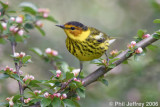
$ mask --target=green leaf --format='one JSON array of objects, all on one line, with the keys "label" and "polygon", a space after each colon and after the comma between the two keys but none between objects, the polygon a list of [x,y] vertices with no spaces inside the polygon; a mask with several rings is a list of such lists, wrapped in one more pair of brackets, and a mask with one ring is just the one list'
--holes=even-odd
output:
[{"label": "green leaf", "polygon": [[59,22],[52,17],[53,16],[48,16],[47,18],[43,18],[49,21],[51,21],[56,23]]},{"label": "green leaf", "polygon": [[39,27],[37,25],[36,27],[38,30],[42,35],[43,36],[45,36],[45,31]]},{"label": "green leaf", "polygon": [[16,13],[16,11],[12,10],[8,10],[7,13]]},{"label": "green leaf", "polygon": [[16,33],[15,38],[16,42],[23,42],[24,41],[23,37],[17,34]]},{"label": "green leaf", "polygon": [[75,90],[77,88],[77,84],[75,82],[71,82],[69,85],[69,87],[72,89],[70,90]]},{"label": "green leaf", "polygon": [[0,74],[0,80],[3,79],[10,77],[8,76],[10,75],[6,74],[2,73],[4,74]]},{"label": "green leaf", "polygon": [[0,31],[3,32],[3,28],[1,22],[0,25]]},{"label": "green leaf", "polygon": [[35,26],[31,23],[27,23],[23,26],[27,29],[33,29],[34,27]]},{"label": "green leaf", "polygon": [[101,60],[97,59],[95,59],[91,61],[91,63],[96,64],[101,64],[102,63]]},{"label": "green leaf", "polygon": [[123,61],[123,64],[128,64],[128,60],[124,60],[126,61]]},{"label": "green leaf", "polygon": [[63,72],[68,72],[69,70],[69,65],[65,62],[61,62],[61,64],[60,68],[61,68]]},{"label": "green leaf", "polygon": [[73,101],[76,107],[80,107],[80,104],[75,101]]},{"label": "green leaf", "polygon": [[153,34],[153,38],[158,39],[160,39],[160,35],[156,34]]},{"label": "green leaf", "polygon": [[144,30],[140,29],[140,31],[139,29],[137,33],[140,38],[142,38],[142,37],[146,31],[147,30]]},{"label": "green leaf", "polygon": [[65,107],[76,107],[73,101],[69,99],[65,99],[63,100]]},{"label": "green leaf", "polygon": [[5,44],[6,42],[6,40],[5,39],[0,37],[0,44]]},{"label": "green leaf", "polygon": [[154,45],[150,45],[148,46],[147,47],[147,48],[153,51],[157,50],[158,46]]},{"label": "green leaf", "polygon": [[160,23],[160,19],[156,19],[152,22],[155,23]]},{"label": "green leaf", "polygon": [[28,56],[24,56],[22,60],[23,65],[24,64],[28,63],[28,60],[32,58],[31,57],[30,55],[26,55]]},{"label": "green leaf", "polygon": [[29,14],[25,14],[25,20],[30,21],[34,21],[33,17]]},{"label": "green leaf", "polygon": [[74,76],[74,74],[70,72],[66,72],[66,79],[68,80],[73,78]]},{"label": "green leaf", "polygon": [[115,59],[111,59],[109,62],[109,64],[111,64],[116,61],[120,59],[118,58],[113,58]]},{"label": "green leaf", "polygon": [[18,81],[20,81],[23,85],[23,80],[16,74],[12,74],[11,77]]},{"label": "green leaf", "polygon": [[13,102],[15,102],[21,98],[19,97],[23,97],[22,96],[18,94],[19,95],[15,95],[13,99]]},{"label": "green leaf", "polygon": [[51,99],[45,98],[43,98],[41,102],[41,107],[46,107],[51,103]]},{"label": "green leaf", "polygon": [[102,80],[101,78],[101,82],[105,85],[108,86],[108,81],[107,80],[103,78]]},{"label": "green leaf", "polygon": [[37,84],[40,83],[41,83],[41,82],[37,80],[33,80],[29,82],[29,85],[33,87],[41,87]]},{"label": "green leaf", "polygon": [[43,55],[42,51],[38,48],[30,48],[30,50],[41,57]]},{"label": "green leaf", "polygon": [[136,53],[134,56],[134,60],[137,61],[139,60],[138,55]]},{"label": "green leaf", "polygon": [[60,98],[54,97],[53,101],[51,103],[52,107],[60,107],[61,106],[61,102]]},{"label": "green leaf", "polygon": [[34,98],[36,96],[34,92],[28,91],[30,92],[26,92],[29,94],[33,96]]},{"label": "green leaf", "polygon": [[29,2],[22,2],[19,6],[23,8],[22,12],[23,10],[23,12],[27,12],[34,15],[37,13],[37,7],[33,4]]},{"label": "green leaf", "polygon": [[109,68],[113,68],[117,65],[114,64],[111,64],[107,67]]},{"label": "green leaf", "polygon": [[131,54],[129,51],[126,55],[126,57],[129,57]]},{"label": "green leaf", "polygon": [[9,6],[1,1],[0,2],[0,3],[4,9],[7,9],[8,7]]},{"label": "green leaf", "polygon": [[77,93],[80,97],[85,98],[85,91],[80,88],[78,88],[76,92],[77,92]]}]

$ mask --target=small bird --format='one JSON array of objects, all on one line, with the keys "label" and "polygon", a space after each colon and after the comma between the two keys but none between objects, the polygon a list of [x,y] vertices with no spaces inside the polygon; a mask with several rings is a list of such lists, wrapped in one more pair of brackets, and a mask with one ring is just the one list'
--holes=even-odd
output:
[{"label": "small bird", "polygon": [[66,46],[69,52],[78,58],[80,62],[80,71],[78,77],[79,78],[81,72],[83,67],[83,61],[91,61],[91,60],[100,58],[103,54],[105,54],[107,58],[107,64],[109,61],[109,59],[107,55],[107,51],[110,44],[116,40],[108,36],[104,33],[100,31],[95,28],[86,26],[83,24],[79,22],[75,21],[70,21],[63,25],[55,25],[63,29],[67,36],[66,42]]}]

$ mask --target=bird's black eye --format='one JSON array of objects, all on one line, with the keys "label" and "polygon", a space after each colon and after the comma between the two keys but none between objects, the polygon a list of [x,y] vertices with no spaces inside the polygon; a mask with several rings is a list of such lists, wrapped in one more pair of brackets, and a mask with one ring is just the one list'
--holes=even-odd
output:
[{"label": "bird's black eye", "polygon": [[69,29],[74,30],[75,30],[75,27],[72,27]]}]

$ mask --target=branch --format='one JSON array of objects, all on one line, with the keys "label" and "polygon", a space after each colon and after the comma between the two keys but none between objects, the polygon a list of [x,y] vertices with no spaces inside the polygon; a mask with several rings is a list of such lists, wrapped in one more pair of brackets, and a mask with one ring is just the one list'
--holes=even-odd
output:
[{"label": "branch", "polygon": [[[97,70],[90,74],[82,80],[84,82],[84,86],[86,86],[94,82],[100,77],[104,75],[104,74],[108,72],[113,68],[108,68],[108,69],[103,66],[97,69]],[[143,40],[136,44],[138,45],[135,46],[139,47],[144,48],[156,41],[159,39],[156,39],[152,36],[156,34],[157,35],[155,32],[154,34],[151,34],[153,35]],[[126,50],[120,54],[116,57],[114,58],[118,58],[120,59],[112,63],[115,64],[117,66],[122,63],[122,62],[126,60],[132,56],[132,53],[130,56],[126,57],[127,53],[131,50],[128,49]],[[158,36],[160,36],[159,33]]]},{"label": "branch", "polygon": [[[18,81],[20,93],[20,95],[23,95],[24,93],[24,89],[20,81]],[[15,52],[16,42],[11,42],[12,52],[13,56]],[[19,70],[21,66],[20,67],[16,61],[15,64],[16,71],[20,79],[20,75]],[[23,103],[24,102],[24,98],[22,96],[21,98],[21,102]]]}]

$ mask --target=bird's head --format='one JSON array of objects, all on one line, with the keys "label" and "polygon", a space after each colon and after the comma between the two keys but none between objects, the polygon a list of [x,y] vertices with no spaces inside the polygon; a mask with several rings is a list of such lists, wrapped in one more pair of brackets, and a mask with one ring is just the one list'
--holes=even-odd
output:
[{"label": "bird's head", "polygon": [[89,36],[90,32],[89,28],[81,23],[76,21],[71,21],[63,25],[55,25],[61,28],[65,31],[66,35],[72,39],[77,40],[83,40],[87,38]]}]

